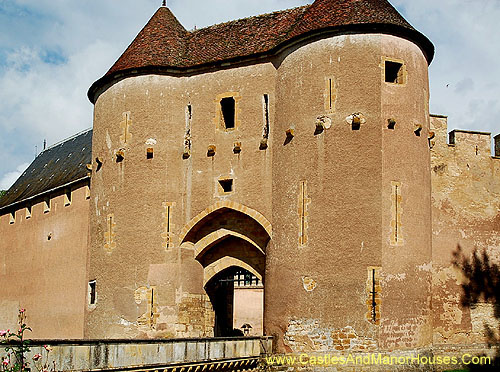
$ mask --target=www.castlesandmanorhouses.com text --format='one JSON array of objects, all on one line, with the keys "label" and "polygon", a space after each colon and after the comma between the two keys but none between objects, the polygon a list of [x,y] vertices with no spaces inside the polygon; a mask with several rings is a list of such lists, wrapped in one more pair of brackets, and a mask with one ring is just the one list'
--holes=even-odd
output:
[{"label": "www.castlesandmanorhouses.com text", "polygon": [[313,365],[318,366],[341,365],[492,365],[491,357],[485,356],[476,356],[466,353],[459,356],[439,356],[441,355],[427,356],[418,354],[414,355],[396,356],[383,355],[382,353],[374,353],[361,355],[349,354],[345,356],[329,354],[313,355],[304,353],[300,354],[295,354],[268,356],[264,359],[267,365]]}]

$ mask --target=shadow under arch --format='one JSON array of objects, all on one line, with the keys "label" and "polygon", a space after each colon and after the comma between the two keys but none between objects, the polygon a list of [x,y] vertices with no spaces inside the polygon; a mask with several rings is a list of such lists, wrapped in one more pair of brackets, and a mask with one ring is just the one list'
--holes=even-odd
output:
[{"label": "shadow under arch", "polygon": [[[214,313],[214,337],[242,336],[250,333],[250,330],[257,330],[258,333],[262,334],[263,311],[263,288],[259,279],[251,272],[239,266],[229,265],[212,276],[204,286],[206,292],[211,301]],[[253,308],[248,311],[241,311],[243,306],[252,306]],[[253,291],[250,295],[247,293],[249,289]]]},{"label": "shadow under arch", "polygon": [[272,224],[261,213],[253,209],[233,201],[220,201],[208,207],[193,218],[184,226],[179,235],[179,240],[181,244],[185,242],[193,242],[201,228],[203,226],[207,224],[207,220],[211,220],[223,214],[226,215],[230,212],[236,216],[240,215],[245,217],[252,221],[253,228],[266,236],[268,241],[272,235]]},{"label": "shadow under arch", "polygon": [[[210,299],[215,316],[214,333],[216,337],[237,335],[235,329],[243,325],[251,327],[253,335],[262,334],[264,277],[265,273],[266,249],[272,234],[271,224],[261,213],[235,202],[221,201],[207,208],[190,221],[183,229],[180,235],[181,246],[192,249],[195,259],[203,266],[203,288]],[[252,278],[236,285],[236,278]],[[259,308],[253,305],[259,303]]]}]

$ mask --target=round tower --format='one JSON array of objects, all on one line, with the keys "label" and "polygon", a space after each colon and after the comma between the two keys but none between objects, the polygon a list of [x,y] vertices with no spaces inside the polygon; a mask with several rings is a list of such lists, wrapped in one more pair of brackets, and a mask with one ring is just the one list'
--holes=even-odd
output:
[{"label": "round tower", "polygon": [[[417,34],[410,35],[410,28],[387,2],[340,2],[358,12],[350,21],[367,14],[363,24],[338,25],[338,1],[317,1],[308,9],[295,30],[305,27],[322,29],[284,50],[280,55],[276,85],[276,120],[274,128],[273,171],[273,237],[267,253],[265,305],[265,332],[276,336],[278,351],[289,352],[328,350],[364,351],[378,349],[413,348],[429,345],[431,341],[430,297],[431,271],[430,157],[429,153],[428,68],[433,49]],[[363,8],[367,3],[378,6],[375,12]]]},{"label": "round tower", "polygon": [[[187,32],[166,7],[161,7],[105,77],[95,84],[99,89],[91,98],[95,103],[93,143],[93,169],[91,191],[93,206],[91,210],[91,247],[89,260],[88,279],[95,282],[95,303],[89,303],[86,318],[86,336],[90,338],[121,338],[176,337],[177,309],[176,299],[181,288],[185,288],[202,275],[202,269],[183,259],[176,240],[176,234],[184,224],[183,205],[186,199],[187,170],[182,152],[189,152],[189,130],[192,118],[192,110],[188,86],[183,78],[150,74],[138,75],[128,70],[120,79],[106,80],[113,72],[130,69],[139,56],[138,46],[149,45],[153,48],[174,52],[178,46],[177,41]],[[202,288],[192,288],[191,293],[199,299],[202,308]],[[157,38],[160,32],[166,32],[172,39],[159,42]],[[204,335],[203,313],[198,320],[200,336]]]}]

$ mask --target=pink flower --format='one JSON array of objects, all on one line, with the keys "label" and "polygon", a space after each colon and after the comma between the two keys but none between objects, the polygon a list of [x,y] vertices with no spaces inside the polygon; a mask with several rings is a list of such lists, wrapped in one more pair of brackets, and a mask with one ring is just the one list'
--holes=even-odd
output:
[{"label": "pink flower", "polygon": [[0,337],[5,337],[7,335],[8,331],[4,330],[1,330],[0,333]]},{"label": "pink flower", "polygon": [[38,353],[33,356],[33,360],[36,361],[40,360],[42,357],[43,356],[39,353]]},{"label": "pink flower", "polygon": [[24,313],[26,310],[23,308],[21,308],[20,311],[20,313]]},{"label": "pink flower", "polygon": [[2,363],[4,366],[8,366],[10,362],[8,358],[4,358],[2,362]]}]

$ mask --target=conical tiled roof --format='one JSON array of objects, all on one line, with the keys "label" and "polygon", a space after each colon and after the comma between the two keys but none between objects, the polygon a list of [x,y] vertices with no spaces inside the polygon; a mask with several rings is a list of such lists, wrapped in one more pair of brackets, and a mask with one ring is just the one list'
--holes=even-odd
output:
[{"label": "conical tiled roof", "polygon": [[316,0],[313,4],[296,8],[224,23],[192,31],[186,31],[168,8],[162,7],[158,10],[118,60],[104,76],[93,84],[88,93],[90,100],[94,103],[97,96],[115,82],[127,76],[146,74],[182,72],[191,69],[227,61],[270,54],[292,41],[324,31],[337,34],[350,33],[384,33],[402,37],[411,40],[419,46],[430,64],[434,53],[434,48],[431,42],[408,23],[387,0]]},{"label": "conical tiled roof", "polygon": [[387,0],[317,0],[310,5],[304,15],[293,29],[288,37],[293,37],[316,30],[340,26],[370,24],[382,24],[398,26],[411,30],[415,30],[398,12]]},{"label": "conical tiled roof", "polygon": [[105,75],[109,75],[133,67],[137,68],[148,66],[179,66],[185,64],[186,40],[189,34],[167,7],[160,7],[118,60]]}]

